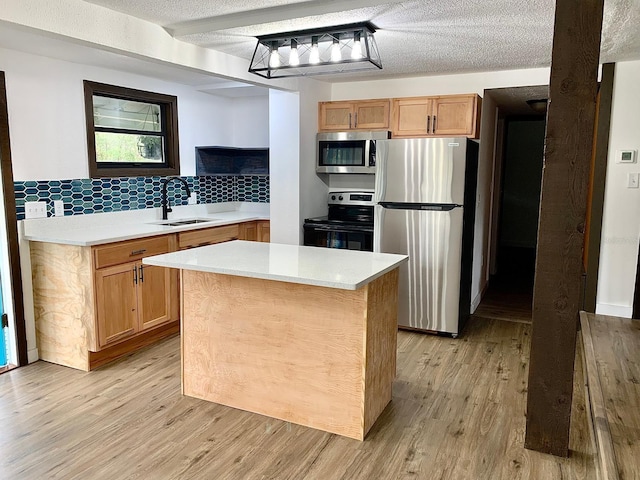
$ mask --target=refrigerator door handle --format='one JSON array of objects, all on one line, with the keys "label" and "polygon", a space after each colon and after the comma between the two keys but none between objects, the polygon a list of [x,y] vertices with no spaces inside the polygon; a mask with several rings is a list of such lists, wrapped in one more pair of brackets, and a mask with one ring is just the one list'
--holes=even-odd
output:
[{"label": "refrigerator door handle", "polygon": [[398,210],[411,210],[434,211],[450,211],[456,208],[462,207],[462,205],[456,204],[440,204],[432,203],[428,204],[416,203],[388,202],[379,202],[379,205],[384,208]]}]

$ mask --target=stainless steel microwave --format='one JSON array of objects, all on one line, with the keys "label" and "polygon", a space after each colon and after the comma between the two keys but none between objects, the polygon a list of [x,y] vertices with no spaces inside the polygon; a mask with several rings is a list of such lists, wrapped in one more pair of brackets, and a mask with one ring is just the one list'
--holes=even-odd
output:
[{"label": "stainless steel microwave", "polygon": [[347,173],[374,174],[376,161],[376,140],[390,139],[390,131],[365,131],[356,132],[347,132],[317,133],[317,154],[316,173]]}]

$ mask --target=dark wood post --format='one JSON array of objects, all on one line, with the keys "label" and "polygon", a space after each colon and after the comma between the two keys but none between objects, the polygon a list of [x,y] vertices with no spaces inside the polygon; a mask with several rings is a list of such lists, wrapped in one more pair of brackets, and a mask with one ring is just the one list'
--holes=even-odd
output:
[{"label": "dark wood post", "polygon": [[24,312],[22,281],[18,241],[16,208],[12,164],[10,152],[10,146],[9,127],[5,79],[4,72],[0,72],[0,181],[2,181],[7,234],[9,255],[9,262],[14,308],[18,361],[20,367],[28,363],[26,332]]},{"label": "dark wood post", "polygon": [[525,447],[531,449],[560,456],[568,456],[569,432],[572,397],[574,362],[583,268],[582,258],[589,173],[593,138],[597,87],[597,73],[604,0],[556,0],[556,7],[545,146],[533,307],[533,326],[528,389]]}]

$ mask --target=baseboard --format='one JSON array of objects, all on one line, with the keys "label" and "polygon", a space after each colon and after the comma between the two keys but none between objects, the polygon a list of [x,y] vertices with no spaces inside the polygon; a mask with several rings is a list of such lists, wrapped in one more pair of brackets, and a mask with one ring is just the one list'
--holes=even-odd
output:
[{"label": "baseboard", "polygon": [[474,314],[476,310],[480,304],[483,297],[488,287],[489,282],[487,280],[484,285],[480,291],[472,301],[470,307],[470,314]]},{"label": "baseboard", "polygon": [[37,348],[33,348],[28,350],[27,355],[28,363],[30,364],[35,362],[39,360],[39,353]]},{"label": "baseboard", "polygon": [[610,305],[612,304],[596,303],[596,314],[604,315],[613,316],[624,318],[632,318],[633,312],[632,306]]}]

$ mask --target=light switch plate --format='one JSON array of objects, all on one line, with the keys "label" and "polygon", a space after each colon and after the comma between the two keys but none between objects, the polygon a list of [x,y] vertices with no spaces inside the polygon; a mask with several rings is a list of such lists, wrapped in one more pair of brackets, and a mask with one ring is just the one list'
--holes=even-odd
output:
[{"label": "light switch plate", "polygon": [[64,204],[62,200],[55,200],[54,203],[54,216],[64,216]]},{"label": "light switch plate", "polygon": [[40,218],[47,218],[46,206],[46,202],[40,201],[35,202],[31,201],[29,202],[25,202],[25,219]]},{"label": "light switch plate", "polygon": [[629,173],[627,177],[627,188],[635,188],[635,189],[639,188],[639,174],[637,173]]}]

